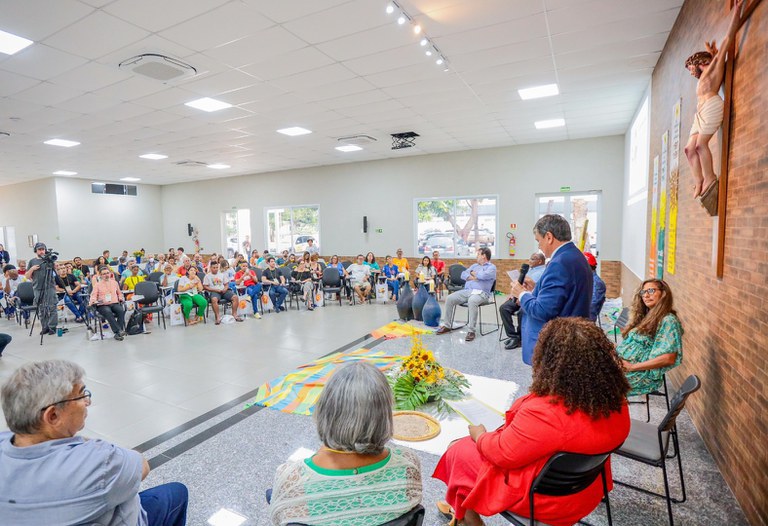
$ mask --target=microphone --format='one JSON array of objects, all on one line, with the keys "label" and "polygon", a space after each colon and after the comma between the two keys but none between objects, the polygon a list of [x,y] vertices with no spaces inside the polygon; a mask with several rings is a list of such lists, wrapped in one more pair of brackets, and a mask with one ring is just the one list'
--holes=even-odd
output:
[{"label": "microphone", "polygon": [[521,266],[519,274],[518,280],[521,285],[523,284],[526,276],[530,268],[530,265],[524,262]]}]

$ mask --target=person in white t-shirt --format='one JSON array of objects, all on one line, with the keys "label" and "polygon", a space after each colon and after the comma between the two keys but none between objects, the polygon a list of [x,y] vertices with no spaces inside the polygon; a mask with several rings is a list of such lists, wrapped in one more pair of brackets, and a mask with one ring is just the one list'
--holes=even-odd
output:
[{"label": "person in white t-shirt", "polygon": [[[346,269],[351,279],[351,284],[355,292],[358,296],[362,304],[366,302],[372,288],[369,279],[371,267],[364,265],[364,257],[361,253],[357,257],[357,262],[352,264]],[[352,303],[350,297],[350,304]]]},{"label": "person in white t-shirt", "polygon": [[218,261],[212,260],[210,264],[210,269],[203,281],[203,287],[209,294],[211,303],[215,316],[215,324],[220,325],[221,319],[219,305],[222,301],[231,303],[233,315],[236,321],[243,321],[241,317],[237,315],[238,305],[238,297],[229,287],[229,276],[225,273],[220,271],[220,266]]},{"label": "person in white t-shirt", "polygon": [[[203,291],[203,283],[197,275],[197,267],[190,266],[185,275],[179,278],[177,288],[177,290],[184,318],[188,320],[188,325],[194,325],[203,319],[205,311],[207,307],[207,301],[202,293]],[[196,308],[196,319],[191,319],[190,317],[193,304]]]}]

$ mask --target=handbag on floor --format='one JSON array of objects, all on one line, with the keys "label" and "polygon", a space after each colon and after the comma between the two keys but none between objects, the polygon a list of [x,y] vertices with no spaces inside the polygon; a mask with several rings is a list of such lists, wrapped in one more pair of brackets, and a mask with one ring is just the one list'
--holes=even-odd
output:
[{"label": "handbag on floor", "polygon": [[245,294],[238,296],[238,316],[248,316],[253,315],[254,311],[252,303],[251,297]]}]

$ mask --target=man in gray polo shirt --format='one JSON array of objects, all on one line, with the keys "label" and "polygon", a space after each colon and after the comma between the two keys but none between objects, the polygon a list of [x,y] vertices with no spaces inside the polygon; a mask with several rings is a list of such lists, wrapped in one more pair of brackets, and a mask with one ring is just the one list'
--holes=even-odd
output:
[{"label": "man in gray polo shirt", "polygon": [[148,463],[138,452],[121,448],[102,440],[90,440],[76,435],[84,426],[91,395],[84,385],[85,372],[79,365],[62,360],[27,363],[17,369],[4,384],[0,392],[5,419],[11,432],[0,433],[0,523],[17,526],[100,524],[110,526],[185,526],[188,495],[186,487],[179,483],[164,484],[139,493],[139,486],[150,470]]}]

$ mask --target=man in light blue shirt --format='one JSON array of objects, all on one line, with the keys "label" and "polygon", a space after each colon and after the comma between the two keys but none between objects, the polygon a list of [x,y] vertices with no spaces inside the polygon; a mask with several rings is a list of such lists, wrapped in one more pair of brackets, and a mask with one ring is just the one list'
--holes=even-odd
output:
[{"label": "man in light blue shirt", "polygon": [[490,262],[491,254],[490,248],[478,248],[477,255],[477,262],[461,273],[461,278],[465,280],[464,289],[454,292],[447,297],[442,320],[436,334],[444,334],[453,330],[453,318],[456,306],[466,304],[468,308],[468,332],[464,340],[471,343],[475,338],[479,307],[490,302],[492,298],[492,288],[496,280],[496,266]]},{"label": "man in light blue shirt", "polygon": [[139,493],[139,486],[150,470],[148,463],[138,452],[121,448],[102,440],[91,440],[75,435],[84,427],[91,396],[84,383],[85,372],[79,365],[63,360],[26,363],[15,371],[5,383],[0,392],[5,419],[11,432],[0,433],[0,519],[3,524],[19,526],[98,524],[108,526],[185,526],[188,495],[186,487],[179,483],[168,483]]}]

